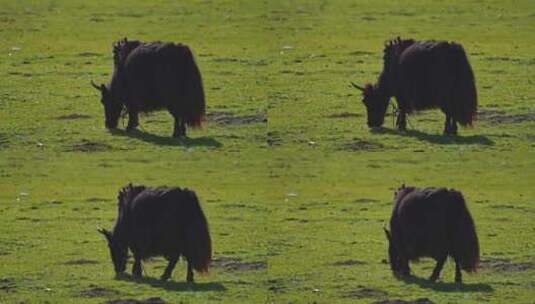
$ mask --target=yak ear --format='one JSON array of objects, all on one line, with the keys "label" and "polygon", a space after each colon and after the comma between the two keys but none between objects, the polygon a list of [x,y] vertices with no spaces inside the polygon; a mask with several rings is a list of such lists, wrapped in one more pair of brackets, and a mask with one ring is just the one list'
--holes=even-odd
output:
[{"label": "yak ear", "polygon": [[97,231],[105,236],[108,242],[111,242],[112,236],[111,232],[110,232],[107,230],[103,228],[97,228]]}]

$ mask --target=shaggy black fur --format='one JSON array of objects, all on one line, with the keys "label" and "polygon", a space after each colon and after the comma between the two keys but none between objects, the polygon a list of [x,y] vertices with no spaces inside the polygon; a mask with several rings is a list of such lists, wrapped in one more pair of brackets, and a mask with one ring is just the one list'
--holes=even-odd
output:
[{"label": "shaggy black fur", "polygon": [[397,127],[401,130],[406,130],[406,115],[418,110],[423,110],[433,108],[440,108],[446,115],[444,134],[457,134],[457,122],[464,126],[471,125],[477,112],[477,94],[474,75],[462,45],[454,42],[438,41],[416,41],[411,39],[403,40],[398,38],[387,43],[384,50],[384,66],[376,85],[368,84],[363,87],[353,84],[355,88],[362,90],[363,94],[363,101],[368,111],[368,127],[378,127],[382,126],[389,101],[393,95],[396,99],[399,107],[399,113],[397,119]]},{"label": "shaggy black fur", "polygon": [[113,43],[114,65],[114,70],[110,83],[98,86],[92,82],[93,86],[101,92],[101,100],[105,109],[105,119],[106,127],[111,129],[116,128],[122,111],[125,108],[129,116],[127,130],[134,130],[139,124],[138,113],[143,112],[149,112],[165,108],[173,115],[175,122],[173,137],[186,136],[186,126],[197,127],[201,125],[205,115],[205,98],[201,75],[192,53],[187,45],[158,41],[145,43],[137,40],[130,41],[125,39]]},{"label": "shaggy black fur", "polygon": [[460,192],[443,188],[424,188],[406,187],[402,185],[395,194],[395,203],[390,221],[390,232],[385,227],[385,232],[390,245],[388,251],[391,268],[396,276],[410,275],[409,261],[425,256],[434,258],[437,262],[430,279],[434,281],[438,279],[444,263],[449,255],[453,258],[456,265],[455,280],[458,284],[462,282],[461,269],[470,272],[476,271],[479,261],[479,245],[474,222],[468,210],[463,196]]},{"label": "shaggy black fur", "polygon": [[130,184],[120,190],[118,197],[118,215],[115,226],[111,232],[104,229],[97,230],[107,238],[113,264],[117,274],[124,273],[126,266],[128,249],[130,249],[134,257],[134,263],[132,272],[135,277],[142,277],[141,260],[155,256],[165,256],[169,262],[161,278],[166,281],[170,276],[180,256],[184,257],[188,262],[187,281],[193,283],[193,269],[201,272],[207,272],[212,255],[211,242],[207,221],[201,208],[195,192],[186,189],[162,187],[150,188],[143,186],[134,186]]}]

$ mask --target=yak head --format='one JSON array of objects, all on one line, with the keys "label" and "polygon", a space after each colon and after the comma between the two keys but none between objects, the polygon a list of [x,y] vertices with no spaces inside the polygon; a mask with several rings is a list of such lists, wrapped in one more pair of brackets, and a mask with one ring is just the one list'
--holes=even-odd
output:
[{"label": "yak head", "polygon": [[97,231],[105,236],[107,240],[110,253],[116,274],[119,275],[125,272],[128,254],[127,256],[127,245],[123,244],[114,238],[113,233],[107,230],[102,228],[98,228]]},{"label": "yak head", "polygon": [[101,95],[101,103],[103,104],[105,113],[105,124],[107,129],[113,129],[117,128],[118,123],[123,107],[122,103],[118,101],[114,98],[109,86],[102,84],[97,86],[92,80],[91,82],[92,86],[96,89],[100,91]]},{"label": "yak head", "polygon": [[362,91],[363,97],[362,101],[366,107],[367,111],[367,125],[371,128],[381,127],[384,123],[384,119],[390,98],[375,86],[367,83],[364,87],[359,86],[352,82],[353,87]]},{"label": "yak head", "polygon": [[395,246],[393,243],[390,232],[384,226],[383,230],[384,229],[385,234],[388,241],[388,249],[389,261],[391,268],[391,269],[394,273],[398,273],[400,271],[401,265],[401,260],[398,252]]},{"label": "yak head", "polygon": [[409,266],[408,264],[408,260],[403,260],[400,255],[398,247],[396,243],[392,238],[391,233],[384,227],[384,231],[389,244],[388,245],[388,249],[389,263],[392,271],[396,277],[406,276],[410,274]]}]

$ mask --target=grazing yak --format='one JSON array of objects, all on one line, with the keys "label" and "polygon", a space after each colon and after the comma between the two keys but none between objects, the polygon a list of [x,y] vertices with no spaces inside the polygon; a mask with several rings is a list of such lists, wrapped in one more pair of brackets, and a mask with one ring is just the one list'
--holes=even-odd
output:
[{"label": "grazing yak", "polygon": [[205,98],[201,75],[190,48],[185,45],[158,41],[149,43],[124,39],[113,43],[114,63],[114,70],[110,82],[106,84],[97,85],[91,80],[92,86],[101,92],[101,101],[104,107],[106,128],[115,129],[122,112],[126,111],[128,115],[127,132],[135,129],[139,123],[138,116],[139,112],[148,112],[166,108],[174,118],[174,137],[186,136],[186,125],[193,127],[200,126],[205,117]]},{"label": "grazing yak", "polygon": [[464,200],[463,196],[460,192],[443,188],[423,188],[407,187],[403,185],[395,192],[395,202],[390,222],[390,231],[384,229],[389,243],[388,252],[391,269],[396,277],[410,275],[409,261],[416,260],[420,257],[433,257],[437,263],[429,279],[433,282],[437,280],[448,256],[454,257],[455,265],[455,282],[461,285],[462,281],[461,269],[470,272],[476,271],[479,260],[479,245],[474,222]]},{"label": "grazing yak", "polygon": [[446,116],[444,134],[457,134],[457,122],[464,126],[471,125],[477,112],[477,95],[474,76],[473,72],[462,45],[454,42],[438,41],[416,41],[411,39],[403,40],[399,38],[389,41],[384,47],[384,66],[376,85],[367,84],[363,87],[352,83],[354,87],[362,91],[363,95],[363,102],[367,110],[367,123],[369,127],[379,127],[383,125],[385,114],[391,97],[395,96],[399,109],[396,124],[399,130],[406,130],[406,115],[418,110],[422,110],[439,107]]},{"label": "grazing yak", "polygon": [[132,273],[134,277],[142,277],[141,260],[156,256],[165,256],[168,260],[168,264],[160,279],[165,280],[169,278],[180,256],[184,257],[187,262],[187,282],[193,282],[194,278],[193,269],[202,273],[207,272],[212,255],[210,234],[207,222],[195,192],[186,189],[162,187],[152,188],[141,186],[133,186],[129,184],[120,190],[118,196],[118,214],[115,225],[112,231],[99,228],[98,231],[106,237],[115,271],[118,276],[125,271],[129,248],[134,258]]}]

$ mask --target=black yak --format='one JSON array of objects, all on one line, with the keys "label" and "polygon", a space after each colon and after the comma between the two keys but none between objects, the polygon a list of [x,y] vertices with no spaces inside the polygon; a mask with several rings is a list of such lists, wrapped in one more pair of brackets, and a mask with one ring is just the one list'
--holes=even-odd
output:
[{"label": "black yak", "polygon": [[184,257],[187,261],[187,281],[192,283],[194,278],[193,269],[202,273],[207,272],[212,255],[210,234],[207,222],[195,192],[186,189],[162,187],[152,188],[141,186],[133,186],[129,184],[120,190],[118,196],[118,214],[114,228],[111,232],[104,229],[98,229],[107,239],[115,272],[119,275],[125,271],[129,248],[134,258],[132,273],[134,277],[142,277],[141,260],[156,256],[165,256],[168,260],[168,264],[160,279],[167,280],[170,276],[180,256]]},{"label": "black yak", "polygon": [[190,48],[183,44],[156,41],[147,43],[135,40],[124,39],[113,43],[114,63],[114,70],[110,82],[106,84],[97,85],[91,81],[93,86],[101,92],[101,101],[104,106],[106,127],[110,129],[116,128],[123,109],[129,114],[127,131],[135,129],[139,124],[138,113],[152,111],[166,108],[175,119],[173,137],[186,136],[186,125],[193,127],[200,126],[205,117],[205,98],[201,75]]},{"label": "black yak", "polygon": [[369,127],[379,127],[383,125],[385,114],[392,95],[396,98],[399,109],[396,124],[399,130],[406,130],[406,115],[418,110],[422,110],[439,107],[446,116],[444,134],[457,134],[457,122],[464,126],[471,126],[477,112],[477,95],[474,75],[463,46],[455,42],[437,41],[416,41],[411,39],[403,40],[399,38],[389,41],[384,47],[384,66],[376,85],[368,84],[362,87],[352,83],[355,88],[360,89],[363,93],[363,102],[367,109],[367,123]]},{"label": "black yak", "polygon": [[448,255],[454,258],[456,268],[454,281],[460,284],[462,280],[461,269],[470,272],[476,271],[479,261],[479,245],[474,223],[462,194],[452,189],[438,188],[424,188],[406,187],[402,185],[395,194],[395,203],[390,221],[390,231],[384,229],[389,243],[388,251],[390,266],[395,276],[406,276],[410,275],[409,261],[416,260],[420,257],[433,257],[437,263],[429,279],[436,282]]}]

